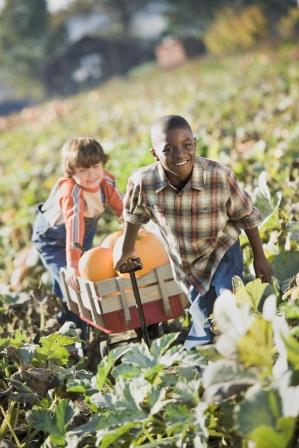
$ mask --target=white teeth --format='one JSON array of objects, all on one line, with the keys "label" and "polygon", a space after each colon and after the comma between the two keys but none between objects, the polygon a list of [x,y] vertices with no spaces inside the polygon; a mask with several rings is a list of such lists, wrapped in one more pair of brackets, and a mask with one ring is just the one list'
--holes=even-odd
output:
[{"label": "white teeth", "polygon": [[184,165],[189,161],[184,161],[176,163],[176,166],[180,166]]}]

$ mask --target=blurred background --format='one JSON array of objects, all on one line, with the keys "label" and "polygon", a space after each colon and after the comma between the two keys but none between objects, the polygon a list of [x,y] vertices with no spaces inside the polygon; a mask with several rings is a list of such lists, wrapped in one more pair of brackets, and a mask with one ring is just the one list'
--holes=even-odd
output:
[{"label": "blurred background", "polygon": [[1,61],[0,82],[0,105],[2,114],[29,104],[33,104],[52,96],[73,94],[81,90],[96,86],[112,77],[125,75],[134,67],[146,64],[156,64],[166,69],[183,64],[189,58],[196,57],[208,52],[220,55],[251,48],[263,39],[271,39],[272,43],[278,39],[297,38],[299,15],[295,0],[187,0],[183,2],[175,0],[0,0],[0,41]]},{"label": "blurred background", "polygon": [[[299,44],[299,8],[295,0],[80,0],[0,0],[0,225],[0,281],[19,290],[35,287],[43,269],[36,259],[29,261],[31,232],[37,203],[44,201],[56,180],[62,173],[60,163],[60,147],[71,136],[91,135],[99,140],[110,157],[108,168],[115,176],[120,189],[124,193],[129,175],[139,167],[152,162],[150,151],[149,130],[152,123],[159,116],[171,113],[184,115],[190,122],[196,136],[198,154],[222,162],[233,169],[242,184],[253,196],[263,215],[264,221],[261,231],[265,250],[270,260],[284,252],[298,249],[299,179],[298,147],[299,143]],[[101,220],[98,230],[98,240],[119,226],[108,211]],[[249,276],[251,255],[244,238],[243,245]]]}]

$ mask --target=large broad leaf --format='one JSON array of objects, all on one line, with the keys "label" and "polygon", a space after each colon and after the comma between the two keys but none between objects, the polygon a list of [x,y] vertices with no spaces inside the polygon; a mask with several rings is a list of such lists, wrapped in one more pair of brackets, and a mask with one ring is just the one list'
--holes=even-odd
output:
[{"label": "large broad leaf", "polygon": [[277,389],[263,390],[260,385],[255,385],[247,391],[243,400],[240,404],[236,405],[234,415],[236,430],[241,436],[248,435],[257,428],[261,426],[268,426],[274,429],[276,428],[277,420],[283,417],[282,402]]},{"label": "large broad leaf", "polygon": [[278,429],[276,430],[269,426],[262,425],[258,427],[249,434],[248,438],[255,442],[255,448],[288,448],[291,440],[292,440],[296,424],[295,418],[282,418],[278,420],[277,425]]},{"label": "large broad leaf", "polygon": [[115,422],[121,424],[138,419],[143,420],[146,416],[141,404],[146,398],[150,391],[151,385],[141,377],[127,380],[120,378],[118,379],[111,393],[105,393],[107,394],[100,393],[96,394],[91,397],[91,401],[100,408],[108,408],[112,413],[112,417],[111,422]]},{"label": "large broad leaf", "polygon": [[152,342],[151,346],[150,351],[154,358],[158,359],[159,357],[163,355],[176,340],[178,335],[178,333],[172,333],[164,335],[162,337],[157,339]]},{"label": "large broad leaf", "polygon": [[121,437],[132,429],[138,428],[141,424],[138,420],[126,423],[114,430],[109,430],[108,428],[105,432],[103,431],[98,431],[97,434],[97,444],[98,448],[108,448],[112,446],[117,440],[121,439]]},{"label": "large broad leaf", "polygon": [[72,436],[77,436],[81,438],[84,434],[88,434],[95,433],[97,429],[103,428],[102,427],[103,421],[105,424],[105,415],[92,415],[88,421],[88,422],[82,425],[78,426],[74,429],[68,432],[68,437],[72,438]]},{"label": "large broad leaf", "polygon": [[244,285],[242,281],[239,277],[235,276],[233,280],[234,293],[237,299],[237,304],[248,303],[256,312],[258,309],[258,307],[261,300],[264,292],[268,284],[266,283],[262,283],[260,279],[255,279],[251,281]]},{"label": "large broad leaf", "polygon": [[69,400],[63,399],[58,402],[54,412],[47,409],[39,408],[33,408],[29,415],[29,418],[31,422],[33,427],[38,430],[44,431],[45,433],[49,434],[51,443],[55,446],[65,446],[65,440],[67,429],[74,415],[74,408],[72,404]]},{"label": "large broad leaf", "polygon": [[54,417],[55,430],[50,433],[50,439],[52,443],[64,446],[65,442],[65,437],[67,430],[68,425],[69,425],[71,420],[74,415],[74,409],[72,403],[64,399],[59,401],[55,410]]},{"label": "large broad leaf", "polygon": [[190,407],[196,406],[199,402],[199,391],[201,384],[201,380],[199,379],[195,379],[191,381],[178,380],[173,392],[173,398],[177,400],[178,402],[183,403],[189,403]]},{"label": "large broad leaf", "polygon": [[112,376],[117,379],[121,377],[125,379],[133,378],[138,376],[141,375],[141,370],[138,366],[129,364],[121,364],[114,367],[111,372]]},{"label": "large broad leaf", "polygon": [[148,348],[145,343],[142,342],[141,344],[130,344],[130,350],[124,355],[122,359],[122,363],[126,364],[126,363],[130,364],[135,365],[141,368],[149,368],[155,366],[156,362],[154,358],[151,354]]},{"label": "large broad leaf", "polygon": [[94,375],[90,372],[83,370],[76,371],[76,369],[72,374],[70,378],[68,378],[66,385],[68,392],[83,393],[85,395],[91,395],[97,392]]},{"label": "large broad leaf", "polygon": [[287,353],[287,358],[288,360],[293,366],[296,370],[299,370],[299,343],[295,338],[290,335],[286,336],[282,336],[282,338],[284,342]]},{"label": "large broad leaf", "polygon": [[178,442],[173,446],[187,446],[185,439],[189,439],[188,447],[190,442],[190,437],[195,437],[191,446],[198,448],[207,448],[208,432],[205,423],[205,416],[206,404],[202,403],[198,403],[195,408],[178,402],[178,403],[171,404],[164,410],[164,418],[167,430],[167,435],[170,436],[175,434],[178,438]]},{"label": "large broad leaf", "polygon": [[219,360],[209,364],[204,371],[203,376],[203,385],[205,389],[205,397],[208,402],[220,402],[225,398],[235,395],[237,395],[242,391],[257,382],[257,373],[255,369],[244,369],[244,367],[236,362],[231,360]]},{"label": "large broad leaf", "polygon": [[284,252],[274,257],[272,264],[272,271],[274,276],[278,279],[281,284],[284,283],[291,278],[296,275],[299,271],[299,251],[290,251],[288,252]]},{"label": "large broad leaf", "polygon": [[287,231],[288,229],[290,239],[295,241],[299,243],[299,222],[291,222],[287,224]]},{"label": "large broad leaf", "polygon": [[56,332],[49,335],[40,339],[41,347],[36,348],[36,353],[34,361],[38,363],[48,361],[53,361],[59,365],[63,365],[67,364],[69,357],[69,352],[65,347],[69,346],[75,343],[78,338],[65,335],[62,335]]},{"label": "large broad leaf", "polygon": [[98,388],[99,391],[101,391],[110,372],[113,367],[118,359],[130,350],[130,348],[128,347],[118,347],[113,350],[102,360],[98,366],[98,369],[96,377],[96,384]]},{"label": "large broad leaf", "polygon": [[266,177],[267,175],[264,170],[260,175],[258,181],[258,186],[255,190],[253,195],[254,199],[254,204],[259,210],[262,216],[263,220],[260,227],[262,231],[269,230],[280,229],[279,212],[279,207],[281,200],[282,196],[281,192],[278,192],[275,199],[271,197],[269,189],[267,185]]},{"label": "large broad leaf", "polygon": [[256,317],[249,328],[247,333],[238,340],[237,343],[239,357],[245,367],[258,367],[263,369],[265,374],[271,372],[273,361],[273,331],[271,322],[269,322],[259,317]]}]

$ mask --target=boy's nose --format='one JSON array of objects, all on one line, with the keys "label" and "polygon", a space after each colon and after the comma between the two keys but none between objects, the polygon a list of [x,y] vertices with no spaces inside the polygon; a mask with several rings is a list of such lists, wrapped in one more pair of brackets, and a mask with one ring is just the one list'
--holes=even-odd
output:
[{"label": "boy's nose", "polygon": [[183,147],[179,146],[178,146],[174,148],[174,153],[177,158],[182,157],[180,156],[184,155],[185,151]]}]

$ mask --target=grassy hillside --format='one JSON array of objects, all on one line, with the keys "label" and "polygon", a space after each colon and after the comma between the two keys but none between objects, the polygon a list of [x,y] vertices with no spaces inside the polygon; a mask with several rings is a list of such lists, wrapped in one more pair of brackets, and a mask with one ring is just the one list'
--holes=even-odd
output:
[{"label": "grassy hillside", "polygon": [[[185,116],[191,123],[198,140],[198,154],[219,160],[231,166],[250,192],[254,189],[261,171],[267,170],[267,180],[273,193],[282,189],[286,207],[298,201],[298,189],[285,181],[296,182],[298,169],[294,163],[297,152],[299,137],[299,95],[298,91],[299,67],[298,55],[292,46],[273,50],[266,48],[253,52],[223,59],[210,57],[202,58],[176,70],[164,72],[152,66],[134,72],[126,79],[114,79],[101,88],[64,100],[57,99],[40,106],[24,110],[21,114],[0,119],[1,138],[0,149],[1,188],[0,205],[3,226],[1,231],[0,254],[5,263],[1,264],[1,271],[6,276],[15,251],[25,245],[30,237],[30,225],[34,218],[34,205],[46,198],[50,188],[60,174],[60,149],[66,138],[78,135],[92,135],[100,141],[111,157],[108,167],[115,175],[121,190],[125,190],[127,178],[136,168],[152,161],[150,153],[149,130],[152,121],[160,115],[175,113]],[[112,225],[107,217],[103,232]]]},{"label": "grassy hillside", "polygon": [[[277,49],[266,48],[224,59],[206,58],[195,61],[175,71],[163,72],[152,66],[136,71],[126,80],[113,80],[101,88],[63,101],[58,99],[0,121],[1,136],[0,161],[1,178],[0,213],[0,334],[0,438],[6,446],[28,447],[119,448],[147,447],[282,448],[298,447],[299,359],[298,325],[299,311],[299,160],[298,156],[299,136],[299,52],[290,46]],[[216,300],[214,320],[217,335],[215,344],[186,351],[175,333],[154,339],[150,349],[142,342],[119,345],[100,361],[101,333],[94,330],[86,346],[86,357],[77,357],[78,340],[73,329],[58,330],[57,320],[51,319],[61,307],[44,285],[41,265],[32,267],[16,294],[8,288],[15,260],[29,244],[35,204],[46,198],[52,185],[60,174],[60,147],[69,136],[90,134],[99,139],[111,157],[108,166],[115,175],[122,192],[130,174],[141,165],[151,162],[149,128],[155,117],[171,113],[183,114],[191,123],[198,140],[198,154],[218,160],[230,166],[253,197],[263,216],[260,230],[265,250],[273,268],[272,294],[258,278],[244,286],[240,280],[235,282],[234,295],[227,291]],[[250,274],[251,255],[246,239],[242,237],[241,242],[244,250],[247,281]],[[99,233],[111,230],[116,224],[107,214],[99,227]],[[187,326],[187,318],[180,323]]]}]

